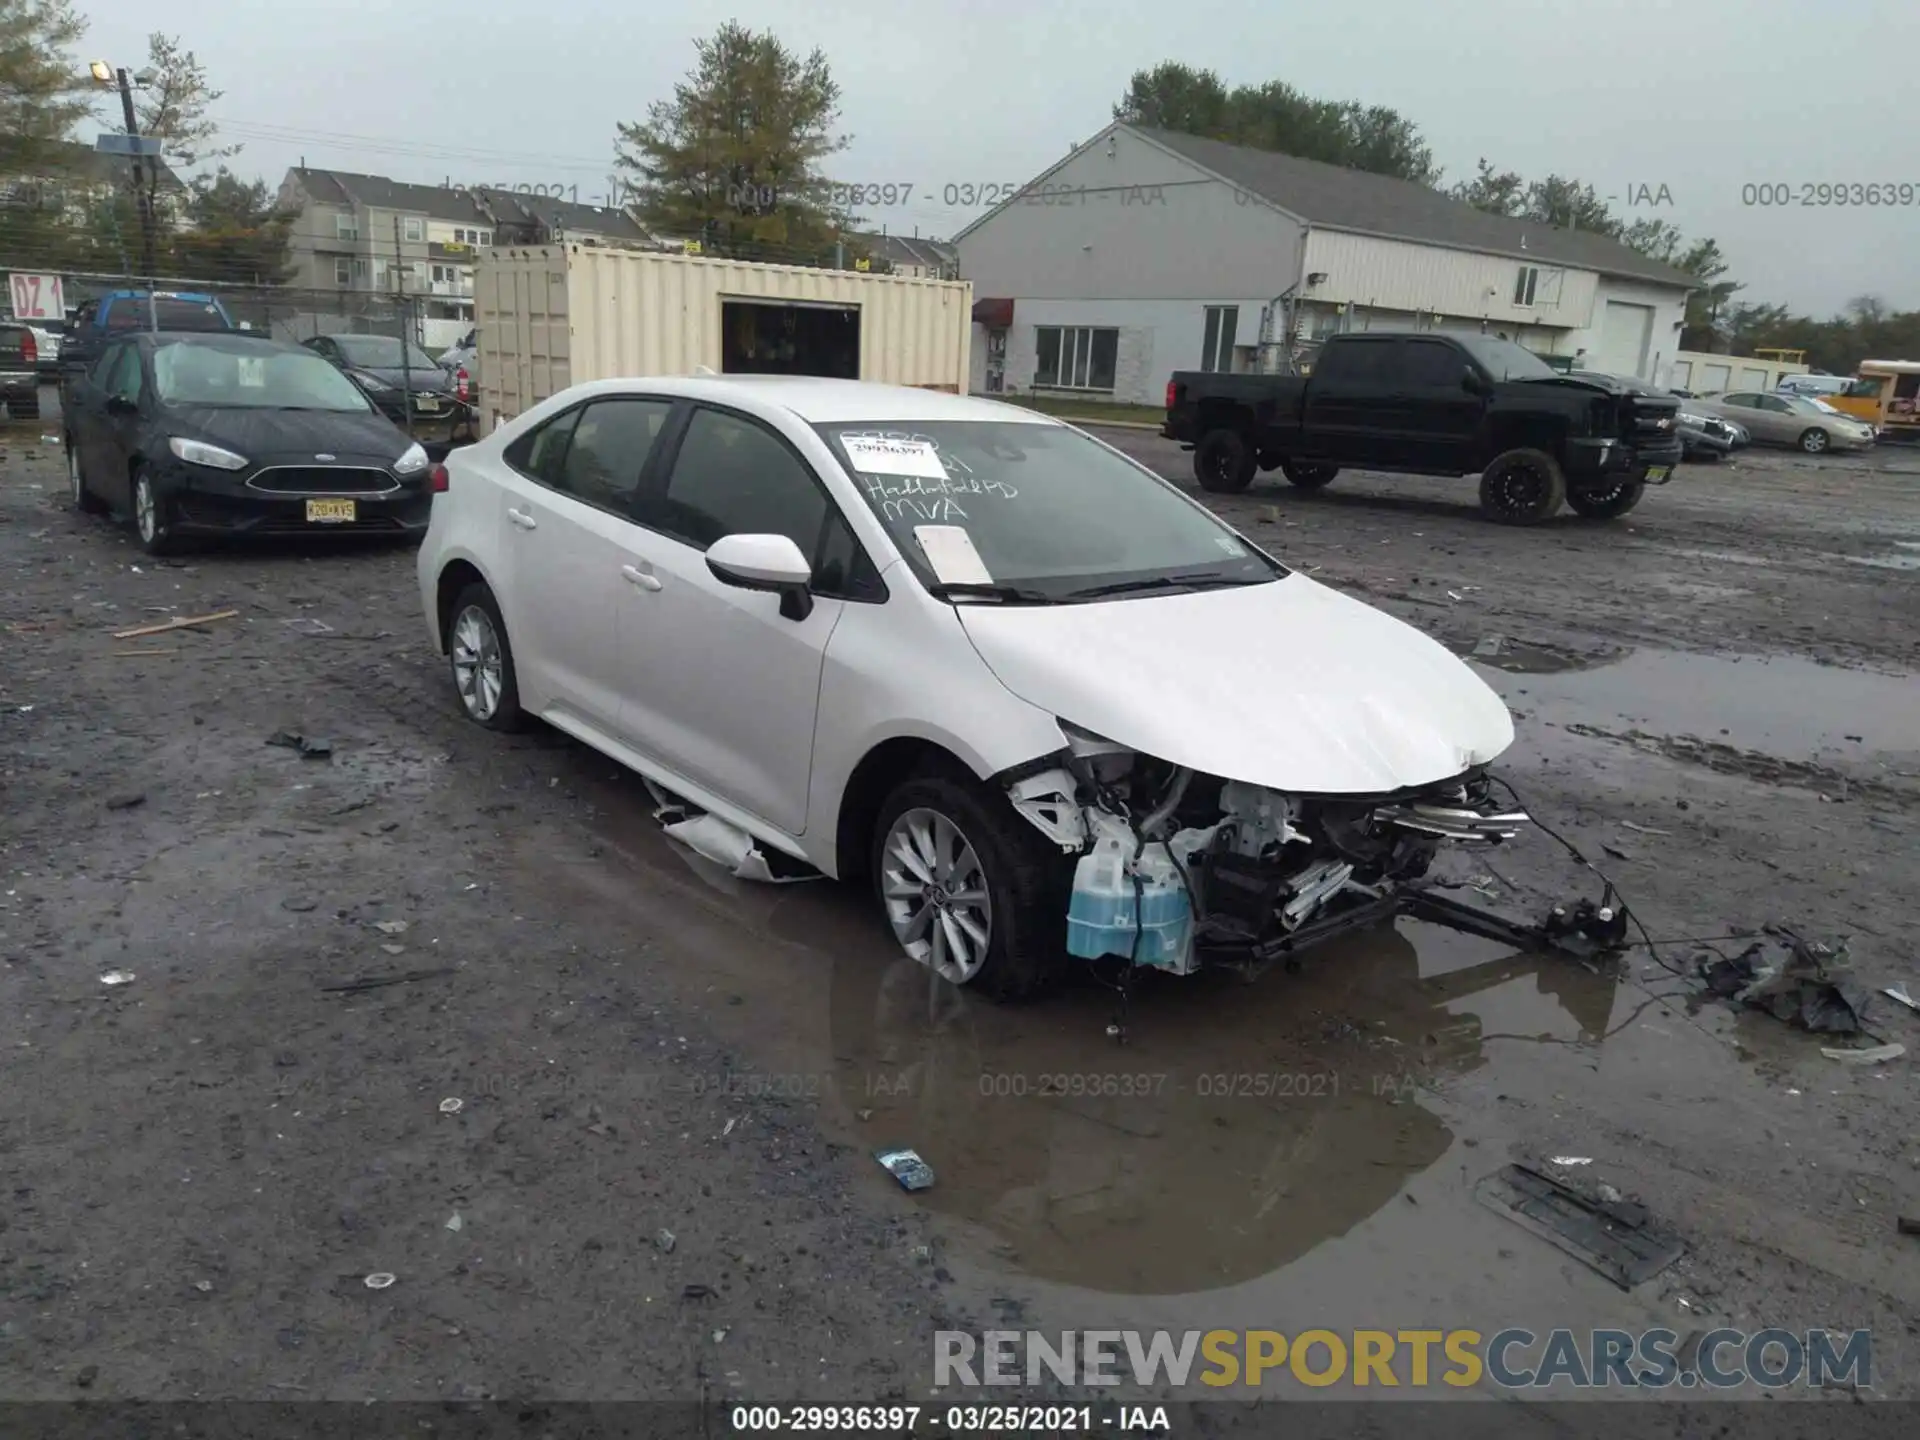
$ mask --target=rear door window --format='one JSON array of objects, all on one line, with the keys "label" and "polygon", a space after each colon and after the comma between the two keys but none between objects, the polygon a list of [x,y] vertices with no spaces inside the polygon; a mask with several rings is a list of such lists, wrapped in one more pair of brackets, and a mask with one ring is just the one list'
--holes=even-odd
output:
[{"label": "rear door window", "polygon": [[1446,343],[1428,340],[1410,340],[1401,346],[1400,367],[1404,382],[1409,388],[1426,390],[1461,389],[1466,363],[1461,355]]},{"label": "rear door window", "polygon": [[1314,379],[1356,388],[1383,387],[1392,377],[1392,356],[1396,343],[1390,340],[1343,340],[1328,345],[1315,371]]}]

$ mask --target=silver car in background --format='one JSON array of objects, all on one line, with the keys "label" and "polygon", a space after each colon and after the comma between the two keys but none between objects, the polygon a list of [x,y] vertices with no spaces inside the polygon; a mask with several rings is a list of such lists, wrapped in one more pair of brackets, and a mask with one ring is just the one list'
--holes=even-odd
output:
[{"label": "silver car in background", "polygon": [[1688,401],[1689,406],[1734,421],[1750,432],[1756,444],[1794,447],[1809,455],[1831,451],[1860,451],[1872,448],[1877,438],[1874,428],[1813,399],[1787,394],[1745,391]]}]

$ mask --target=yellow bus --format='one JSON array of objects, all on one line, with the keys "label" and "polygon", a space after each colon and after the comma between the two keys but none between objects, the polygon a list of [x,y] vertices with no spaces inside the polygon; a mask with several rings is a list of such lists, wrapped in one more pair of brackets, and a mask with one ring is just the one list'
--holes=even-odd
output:
[{"label": "yellow bus", "polygon": [[1920,414],[1916,410],[1916,402],[1920,395],[1920,362],[1869,360],[1860,364],[1857,377],[1844,391],[1823,398],[1833,408],[1875,426],[1887,440],[1920,440]]}]

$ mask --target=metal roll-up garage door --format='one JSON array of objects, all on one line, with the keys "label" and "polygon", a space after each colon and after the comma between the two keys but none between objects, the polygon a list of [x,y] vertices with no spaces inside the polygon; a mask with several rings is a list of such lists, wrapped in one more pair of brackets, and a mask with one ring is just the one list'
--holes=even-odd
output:
[{"label": "metal roll-up garage door", "polygon": [[1643,377],[1652,338],[1654,311],[1652,306],[1608,301],[1605,307],[1597,356],[1590,360],[1588,368],[1608,373],[1638,377]]}]

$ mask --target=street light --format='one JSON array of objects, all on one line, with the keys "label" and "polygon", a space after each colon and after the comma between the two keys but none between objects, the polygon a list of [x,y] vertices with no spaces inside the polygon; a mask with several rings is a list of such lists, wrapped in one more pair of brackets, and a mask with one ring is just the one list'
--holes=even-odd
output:
[{"label": "street light", "polygon": [[[115,67],[103,60],[93,60],[88,68],[92,78],[101,85],[117,85],[122,105],[125,133],[131,137],[138,137],[138,131],[132,93],[135,83],[145,89],[155,78],[152,70],[143,70],[138,77],[131,77],[125,67]],[[140,157],[137,153],[129,156],[142,232],[142,261],[150,290],[155,278],[156,260],[155,228],[149,189],[143,182]],[[155,181],[159,173],[156,160]]]}]

